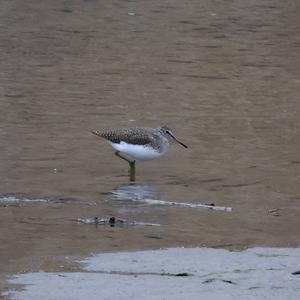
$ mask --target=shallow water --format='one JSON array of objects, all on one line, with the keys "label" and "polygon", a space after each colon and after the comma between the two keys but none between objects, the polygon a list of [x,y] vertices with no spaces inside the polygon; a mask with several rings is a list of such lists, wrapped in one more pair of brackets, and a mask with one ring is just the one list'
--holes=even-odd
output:
[{"label": "shallow water", "polygon": [[[94,251],[157,248],[166,246],[199,245],[220,246],[237,248],[252,245],[275,246],[299,245],[299,206],[300,192],[299,123],[300,45],[299,4],[295,1],[233,1],[229,2],[209,1],[193,1],[188,4],[178,1],[155,2],[125,1],[28,1],[2,1],[0,5],[1,24],[0,99],[0,183],[0,264],[2,273],[52,268],[51,264],[43,263],[43,258],[54,255],[82,255]],[[88,130],[141,126],[155,127],[166,124],[170,126],[178,138],[188,145],[189,149],[174,145],[168,155],[158,160],[137,164],[137,176],[135,185],[129,182],[126,163],[117,158],[108,144],[90,134]],[[98,228],[76,224],[70,220],[78,218],[95,218],[112,216],[163,225],[156,228]],[[126,201],[124,194],[132,192],[144,197],[167,201],[214,204],[233,208],[232,213],[178,207],[156,206]],[[15,197],[19,199],[42,199],[47,202],[25,202],[6,203],[2,197]]]}]

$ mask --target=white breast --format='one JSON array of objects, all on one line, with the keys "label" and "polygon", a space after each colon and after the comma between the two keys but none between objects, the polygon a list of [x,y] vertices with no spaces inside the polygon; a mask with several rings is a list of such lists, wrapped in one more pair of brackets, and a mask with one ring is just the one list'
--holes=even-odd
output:
[{"label": "white breast", "polygon": [[127,156],[131,159],[136,160],[148,160],[160,157],[164,154],[164,152],[160,152],[150,147],[145,146],[141,145],[133,145],[122,141],[119,144],[115,143],[111,143],[112,147],[118,151],[119,151]]}]

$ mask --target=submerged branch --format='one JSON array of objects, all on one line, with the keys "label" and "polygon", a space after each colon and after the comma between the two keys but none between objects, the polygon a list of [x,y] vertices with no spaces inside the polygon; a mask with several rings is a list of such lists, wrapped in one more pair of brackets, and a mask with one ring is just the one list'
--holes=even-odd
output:
[{"label": "submerged branch", "polygon": [[216,210],[231,212],[232,210],[232,208],[230,207],[216,206],[213,204],[201,204],[195,203],[197,204],[192,203],[180,202],[168,201],[152,199],[131,199],[134,201],[143,202],[154,205],[161,205],[178,206],[194,208],[202,208]]}]

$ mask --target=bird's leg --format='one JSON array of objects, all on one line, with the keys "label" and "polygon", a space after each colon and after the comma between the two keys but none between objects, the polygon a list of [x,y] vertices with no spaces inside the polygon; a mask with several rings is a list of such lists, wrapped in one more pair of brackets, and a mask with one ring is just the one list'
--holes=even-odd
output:
[{"label": "bird's leg", "polygon": [[135,171],[135,161],[131,161],[130,163],[129,161],[130,169],[134,169]]},{"label": "bird's leg", "polygon": [[129,172],[130,177],[130,181],[133,182],[135,181],[135,161],[131,162],[129,162],[130,167]]},{"label": "bird's leg", "polygon": [[130,167],[129,171],[130,177],[130,181],[135,181],[135,160],[132,161],[122,156],[118,150],[117,152],[116,150],[115,155],[124,160],[128,162]]},{"label": "bird's leg", "polygon": [[118,150],[117,152],[116,150],[115,155],[122,159],[126,161],[130,164],[135,162],[136,161],[132,161],[122,156]]}]

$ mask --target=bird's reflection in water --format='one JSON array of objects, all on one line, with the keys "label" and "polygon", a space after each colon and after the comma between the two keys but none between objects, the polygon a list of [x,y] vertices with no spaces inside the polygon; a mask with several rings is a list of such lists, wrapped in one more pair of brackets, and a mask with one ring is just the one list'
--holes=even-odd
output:
[{"label": "bird's reflection in water", "polygon": [[116,200],[125,201],[131,200],[146,199],[150,198],[155,199],[160,199],[161,197],[158,187],[148,184],[140,184],[130,183],[130,184],[118,186],[111,192],[112,198],[112,199]]}]

